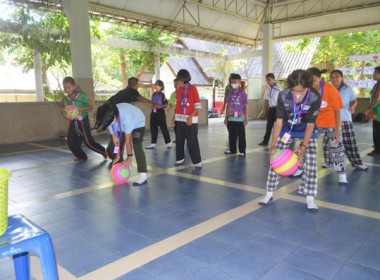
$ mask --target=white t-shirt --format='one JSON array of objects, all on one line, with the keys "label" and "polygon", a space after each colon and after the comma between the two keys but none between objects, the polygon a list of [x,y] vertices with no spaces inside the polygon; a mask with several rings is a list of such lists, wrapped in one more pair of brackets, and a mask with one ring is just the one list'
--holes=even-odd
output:
[{"label": "white t-shirt", "polygon": [[269,100],[269,107],[276,107],[277,105],[277,101],[279,93],[282,91],[282,88],[278,86],[276,84],[272,87],[268,85],[268,86],[265,90],[264,94],[264,98],[265,100]]}]

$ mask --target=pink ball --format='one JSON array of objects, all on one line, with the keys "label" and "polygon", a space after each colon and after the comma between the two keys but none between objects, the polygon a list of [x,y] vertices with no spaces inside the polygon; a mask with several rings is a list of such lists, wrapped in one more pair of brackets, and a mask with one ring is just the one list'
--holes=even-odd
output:
[{"label": "pink ball", "polygon": [[67,119],[73,120],[78,118],[80,114],[80,112],[79,108],[73,105],[67,105],[64,109],[64,113]]},{"label": "pink ball", "polygon": [[130,169],[122,162],[114,165],[111,170],[111,176],[116,183],[123,183],[127,182],[130,176]]},{"label": "pink ball", "polygon": [[297,155],[292,151],[288,149],[283,149],[285,150],[277,150],[274,154],[272,158],[271,163],[272,168],[278,175],[283,176],[289,176],[294,174],[297,170],[299,166],[299,163]]}]

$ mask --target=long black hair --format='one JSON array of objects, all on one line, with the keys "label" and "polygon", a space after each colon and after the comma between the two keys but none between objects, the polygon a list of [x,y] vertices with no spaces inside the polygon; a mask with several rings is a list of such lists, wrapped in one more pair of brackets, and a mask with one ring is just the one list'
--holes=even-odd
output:
[{"label": "long black hair", "polygon": [[96,120],[94,127],[95,130],[96,128],[99,132],[104,131],[114,120],[116,116],[116,119],[119,115],[119,111],[116,105],[114,104],[109,103],[105,103],[97,109]]},{"label": "long black hair", "polygon": [[288,76],[287,80],[288,86],[291,89],[295,87],[300,85],[304,88],[311,88],[313,84],[313,78],[310,72],[303,70],[299,69],[294,71]]}]

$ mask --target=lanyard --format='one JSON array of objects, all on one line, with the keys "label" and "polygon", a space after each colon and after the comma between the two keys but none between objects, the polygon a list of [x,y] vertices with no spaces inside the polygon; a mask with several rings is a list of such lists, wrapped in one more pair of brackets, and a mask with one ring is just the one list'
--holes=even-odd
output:
[{"label": "lanyard", "polygon": [[156,92],[156,94],[153,94],[152,99],[153,103],[158,103],[159,100],[161,96],[160,97],[160,92]]},{"label": "lanyard", "polygon": [[69,100],[70,99],[69,103],[71,103],[68,105],[75,105],[74,103],[76,100],[76,98],[80,92],[78,89],[76,89],[74,90],[75,94],[73,97],[69,95],[68,96]]},{"label": "lanyard", "polygon": [[188,93],[191,86],[190,82],[189,84],[188,82],[188,86],[186,90],[185,95],[183,94],[184,92],[184,87],[181,87],[181,100],[180,109],[183,110],[185,115],[186,115],[186,105],[188,97]]},{"label": "lanyard", "polygon": [[[240,87],[236,94],[235,95],[236,97],[233,101],[233,96],[234,92],[232,89],[229,94],[230,96],[231,94],[231,107],[233,107],[233,110],[236,111],[240,111],[241,107],[241,102],[240,98],[243,91],[241,87]],[[239,101],[237,105],[236,102],[237,98]],[[234,100],[235,102],[233,102]]]},{"label": "lanyard", "polygon": [[321,102],[323,100],[324,88],[325,82],[324,81],[320,81],[320,88]]},{"label": "lanyard", "polygon": [[343,82],[337,89],[339,91],[340,93],[340,91],[344,86]]},{"label": "lanyard", "polygon": [[272,94],[272,90],[277,86],[275,82],[273,86],[270,85],[271,91],[270,89],[270,93],[269,96],[270,94],[270,98],[271,100],[273,95]]},{"label": "lanyard", "polygon": [[292,124],[290,129],[290,133],[291,132],[297,118],[297,124],[301,123],[300,122],[300,119],[302,114],[306,112],[303,110],[307,103],[309,99],[310,95],[310,89],[308,89],[305,100],[306,101],[302,103],[303,99],[304,100],[303,98],[298,106],[297,107],[296,99],[294,95],[295,94],[292,94],[293,104],[293,112],[294,112]]},{"label": "lanyard", "polygon": [[119,114],[117,119],[118,121],[119,130],[119,134],[115,133],[117,132],[115,129],[115,124],[112,124],[111,126],[114,134],[117,138],[118,139],[117,143],[119,143],[119,139],[120,140],[122,139],[122,135],[121,122],[120,114]]}]

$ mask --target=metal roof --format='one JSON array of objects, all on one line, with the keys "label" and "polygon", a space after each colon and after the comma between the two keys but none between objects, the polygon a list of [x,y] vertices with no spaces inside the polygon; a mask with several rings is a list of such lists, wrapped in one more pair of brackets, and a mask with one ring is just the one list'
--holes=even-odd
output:
[{"label": "metal roof", "polygon": [[[273,32],[274,40],[289,40],[302,37],[319,36],[363,30],[378,29],[380,25],[380,0],[227,0],[133,0],[89,0],[89,10],[91,14],[109,21],[115,21],[122,24],[144,27],[168,32],[182,36],[202,39],[232,45],[254,48],[261,44],[263,37],[262,28],[263,24],[269,23],[273,24]],[[21,4],[26,4],[39,10],[50,9],[62,10],[63,0],[4,0],[10,3]]]}]

